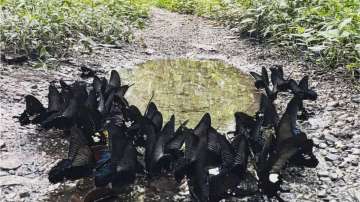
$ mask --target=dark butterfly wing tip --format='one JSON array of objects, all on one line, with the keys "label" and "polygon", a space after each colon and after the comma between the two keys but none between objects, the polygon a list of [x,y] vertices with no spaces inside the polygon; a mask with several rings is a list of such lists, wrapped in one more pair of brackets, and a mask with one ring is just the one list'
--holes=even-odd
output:
[{"label": "dark butterfly wing tip", "polygon": [[308,88],[309,75],[308,77],[307,75],[303,77],[299,82],[299,87],[304,90],[307,90]]},{"label": "dark butterfly wing tip", "polygon": [[256,80],[261,80],[262,78],[260,77],[262,76],[257,73],[255,72],[250,72],[250,75]]},{"label": "dark butterfly wing tip", "polygon": [[211,117],[209,113],[205,113],[200,122],[201,123],[203,123],[210,127],[211,125]]},{"label": "dark butterfly wing tip", "polygon": [[170,120],[175,120],[175,116],[176,115],[172,114]]},{"label": "dark butterfly wing tip", "polygon": [[120,76],[118,72],[119,71],[113,70],[111,72],[110,81],[109,81],[112,85],[116,86],[120,86],[121,84]]},{"label": "dark butterfly wing tip", "polygon": [[245,116],[249,116],[243,112],[235,112],[234,116],[236,117],[234,118],[241,118]]},{"label": "dark butterfly wing tip", "polygon": [[197,125],[194,130],[194,133],[197,135],[203,134],[206,131],[211,127],[211,118],[209,113],[205,113]]},{"label": "dark butterfly wing tip", "polygon": [[111,70],[111,74],[115,75],[116,73],[118,76],[118,72],[115,70]]},{"label": "dark butterfly wing tip", "polygon": [[175,115],[172,115],[169,120],[169,124],[170,123],[173,125],[175,125]]},{"label": "dark butterfly wing tip", "polygon": [[162,114],[158,111],[156,111],[151,119],[152,121],[155,125],[158,131],[161,130],[163,122],[163,118]]},{"label": "dark butterfly wing tip", "polygon": [[150,102],[147,107],[144,115],[148,118],[151,119],[155,112],[158,111],[157,107],[154,102]]},{"label": "dark butterfly wing tip", "polygon": [[35,102],[40,102],[35,96],[31,95],[26,95],[25,98],[26,101]]},{"label": "dark butterfly wing tip", "polygon": [[150,102],[148,108],[153,110],[156,111],[157,111],[157,107],[155,103],[154,102]]}]

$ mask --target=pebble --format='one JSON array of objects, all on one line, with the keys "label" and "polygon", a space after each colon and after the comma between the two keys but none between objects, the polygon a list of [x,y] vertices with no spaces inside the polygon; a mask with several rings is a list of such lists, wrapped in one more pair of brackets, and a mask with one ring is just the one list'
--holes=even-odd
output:
[{"label": "pebble", "polygon": [[0,161],[0,169],[7,170],[14,170],[18,168],[22,165],[22,162],[19,160],[15,158],[7,158],[9,159],[4,159]]},{"label": "pebble", "polygon": [[339,159],[339,156],[334,154],[329,154],[325,156],[325,160],[330,161],[335,161]]},{"label": "pebble", "polygon": [[355,155],[360,155],[360,149],[356,148],[352,148],[351,151],[352,154]]},{"label": "pebble", "polygon": [[335,124],[336,127],[340,127],[345,125],[345,122],[343,121],[337,121]]},{"label": "pebble", "polygon": [[338,141],[335,143],[335,147],[338,149],[342,149],[346,148],[344,144],[342,142]]},{"label": "pebble", "polygon": [[326,144],[322,142],[322,143],[319,144],[319,148],[323,149],[327,148],[327,144]]},{"label": "pebble", "polygon": [[358,95],[353,95],[351,98],[352,102],[356,103],[360,103],[360,94],[356,94]]},{"label": "pebble", "polygon": [[333,154],[339,153],[338,149],[331,147],[333,148],[329,148],[328,151]]},{"label": "pebble", "polygon": [[4,176],[0,177],[0,186],[4,186],[17,185],[30,185],[34,183],[33,180],[25,177],[18,176],[12,175],[7,175],[9,176]]},{"label": "pebble", "polygon": [[327,105],[327,106],[334,107],[338,107],[339,106],[339,102],[337,101],[331,101],[333,102],[329,102]]},{"label": "pebble", "polygon": [[210,51],[215,52],[217,51],[216,47],[212,46],[213,45],[199,44],[193,44],[194,47],[200,50],[206,51]]},{"label": "pebble", "polygon": [[345,120],[348,116],[348,114],[343,114],[339,116],[335,119],[340,120]]},{"label": "pebble", "polygon": [[5,176],[9,174],[5,171],[0,170],[0,177],[3,176]]},{"label": "pebble", "polygon": [[2,140],[0,140],[0,149],[4,148],[6,145],[4,141]]},{"label": "pebble", "polygon": [[337,173],[330,173],[330,176],[331,180],[337,180],[338,178],[338,177]]},{"label": "pebble", "polygon": [[328,177],[329,176],[329,172],[327,171],[320,171],[317,173],[319,177]]},{"label": "pebble", "polygon": [[356,159],[352,159],[351,162],[352,165],[354,166],[358,166],[358,160]]},{"label": "pebble", "polygon": [[30,193],[28,192],[24,192],[19,194],[20,198],[23,198],[31,196],[30,195]]},{"label": "pebble", "polygon": [[326,197],[327,193],[326,194],[326,190],[321,190],[317,193],[318,197],[322,198]]},{"label": "pebble", "polygon": [[155,52],[155,50],[153,49],[146,49],[145,52],[147,55],[153,55]]}]

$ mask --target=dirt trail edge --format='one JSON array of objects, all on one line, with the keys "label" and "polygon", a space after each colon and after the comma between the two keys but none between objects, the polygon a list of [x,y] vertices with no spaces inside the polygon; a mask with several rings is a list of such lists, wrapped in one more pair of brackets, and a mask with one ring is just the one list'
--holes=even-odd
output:
[{"label": "dirt trail edge", "polygon": [[[306,74],[310,75],[312,85],[320,95],[315,103],[306,103],[309,110],[316,114],[307,121],[300,123],[300,127],[313,139],[316,145],[315,152],[321,162],[317,169],[303,169],[301,173],[296,169],[289,169],[285,177],[285,184],[290,188],[290,193],[281,195],[288,201],[353,201],[360,198],[360,169],[359,165],[360,153],[360,95],[354,91],[343,79],[335,74],[316,71],[304,62],[291,60],[286,54],[281,54],[276,50],[253,45],[245,40],[239,39],[234,32],[215,23],[199,17],[178,14],[159,9],[152,9],[149,23],[145,29],[135,31],[135,42],[131,44],[125,44],[117,49],[102,46],[96,47],[91,55],[76,54],[56,70],[34,69],[27,64],[21,65],[1,65],[0,72],[0,201],[40,201],[48,199],[48,193],[59,188],[64,189],[75,185],[71,182],[64,185],[51,185],[47,179],[47,172],[59,159],[65,157],[65,142],[57,131],[40,131],[33,126],[21,127],[13,117],[21,112],[24,108],[24,95],[31,94],[40,98],[46,104],[46,98],[48,82],[61,78],[72,80],[79,80],[79,66],[84,65],[104,70],[107,74],[111,69],[124,68],[130,68],[136,64],[152,59],[165,58],[220,59],[235,66],[244,72],[255,71],[260,71],[262,66],[269,67],[273,64],[283,65],[286,76],[291,74],[293,78],[299,79]],[[284,109],[288,97],[282,96],[277,103],[279,109]]]}]

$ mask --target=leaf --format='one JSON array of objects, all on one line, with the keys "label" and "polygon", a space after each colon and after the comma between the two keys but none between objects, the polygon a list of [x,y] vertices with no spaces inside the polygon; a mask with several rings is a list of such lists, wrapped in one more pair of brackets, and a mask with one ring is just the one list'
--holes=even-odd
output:
[{"label": "leaf", "polygon": [[356,44],[355,47],[355,49],[358,53],[360,56],[360,44]]},{"label": "leaf", "polygon": [[315,45],[317,46],[308,47],[308,49],[314,52],[320,52],[325,49],[327,48],[327,46],[321,45]]},{"label": "leaf", "polygon": [[342,38],[347,38],[352,34],[350,32],[346,31],[344,31],[341,35]]},{"label": "leaf", "polygon": [[269,25],[265,30],[263,34],[264,37],[267,37],[269,33],[270,35],[271,31]]},{"label": "leaf", "polygon": [[288,2],[287,4],[287,0],[280,0],[279,2],[279,6],[281,9],[285,9],[289,7]]},{"label": "leaf", "polygon": [[344,27],[348,25],[348,24],[352,22],[352,18],[347,18],[345,19],[339,24],[338,29],[343,30]]},{"label": "leaf", "polygon": [[332,29],[328,30],[319,32],[319,35],[325,37],[323,38],[330,39],[328,40],[334,39],[339,37],[340,33],[338,29]]},{"label": "leaf", "polygon": [[311,37],[313,35],[311,33],[307,32],[306,32],[302,34],[302,37],[307,38]]},{"label": "leaf", "polygon": [[251,18],[247,18],[243,19],[240,23],[240,24],[244,24],[248,23],[255,22],[255,19]]},{"label": "leaf", "polygon": [[44,46],[42,46],[40,50],[40,53],[39,54],[41,58],[46,57],[50,56],[49,55],[49,54]]}]

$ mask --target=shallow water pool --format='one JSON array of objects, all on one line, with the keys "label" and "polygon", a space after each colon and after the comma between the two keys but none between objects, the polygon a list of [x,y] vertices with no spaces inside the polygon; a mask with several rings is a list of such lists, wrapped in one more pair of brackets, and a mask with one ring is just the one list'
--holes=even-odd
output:
[{"label": "shallow water pool", "polygon": [[189,119],[189,126],[193,128],[205,112],[210,112],[212,119],[212,126],[221,130],[227,129],[234,121],[234,113],[238,111],[246,112],[250,114],[254,113],[257,107],[257,97],[256,90],[253,86],[253,81],[248,74],[243,73],[234,67],[217,60],[212,60],[200,61],[184,59],[163,59],[159,60],[152,60],[139,65],[134,68],[128,69],[119,69],[120,74],[124,82],[131,84],[134,83],[126,95],[129,103],[137,106],[144,111],[154,92],[153,100],[163,114],[165,122],[169,119],[172,114],[175,114],[177,124]]}]

